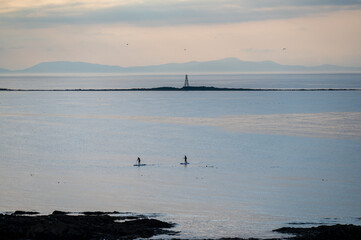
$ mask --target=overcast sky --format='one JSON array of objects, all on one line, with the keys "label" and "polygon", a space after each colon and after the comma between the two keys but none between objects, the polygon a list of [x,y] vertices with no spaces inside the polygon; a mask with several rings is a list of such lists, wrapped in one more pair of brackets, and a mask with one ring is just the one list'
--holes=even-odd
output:
[{"label": "overcast sky", "polygon": [[0,67],[14,70],[32,66],[40,62],[53,61],[78,61],[121,66],[152,65],[173,62],[204,61],[232,57],[236,57],[242,60],[255,61],[271,60],[282,64],[303,65],[335,64],[337,65],[361,67],[361,0],[221,0],[58,0],[0,0]]}]

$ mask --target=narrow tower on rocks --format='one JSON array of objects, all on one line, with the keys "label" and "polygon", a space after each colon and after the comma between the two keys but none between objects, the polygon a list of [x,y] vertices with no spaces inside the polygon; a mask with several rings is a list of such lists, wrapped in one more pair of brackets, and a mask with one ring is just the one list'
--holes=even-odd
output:
[{"label": "narrow tower on rocks", "polygon": [[188,75],[186,73],[185,78],[184,87],[189,87]]}]

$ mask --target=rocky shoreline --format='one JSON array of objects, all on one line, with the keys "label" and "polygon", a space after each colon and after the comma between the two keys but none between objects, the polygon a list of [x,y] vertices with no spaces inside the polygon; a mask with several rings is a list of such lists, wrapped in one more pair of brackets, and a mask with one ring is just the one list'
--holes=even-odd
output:
[{"label": "rocky shoreline", "polygon": [[287,239],[296,240],[356,240],[361,239],[361,226],[351,225],[347,225],[335,224],[337,225],[327,226],[323,225],[316,227],[306,228],[302,228],[286,227],[274,230],[275,232],[282,233],[292,234],[296,236]]},{"label": "rocky shoreline", "polygon": [[[59,240],[105,240],[128,239],[149,238],[158,235],[169,235],[168,239],[176,239],[177,232],[170,230],[176,224],[161,221],[142,215],[138,215],[126,214],[118,212],[83,212],[73,213],[59,211],[55,211],[49,215],[42,215],[37,212],[17,211],[10,213],[6,213],[0,214],[0,239],[8,240],[46,240],[50,239]],[[331,226],[322,226],[307,228],[302,228],[286,227],[274,230],[275,232],[289,234],[294,236],[281,238],[291,240],[357,240],[361,239],[361,226],[336,224]],[[223,240],[247,240],[240,238],[220,238]],[[255,237],[248,240],[257,240]],[[266,239],[269,240],[281,240],[279,239]]]},{"label": "rocky shoreline", "polygon": [[31,239],[42,240],[97,240],[104,239],[108,240],[123,239],[149,238],[153,236],[162,234],[173,235],[177,232],[167,230],[176,224],[159,221],[158,219],[153,219],[140,215],[123,216],[118,212],[91,212],[71,213],[56,211],[49,215],[40,215],[36,212],[17,211],[10,214],[0,214],[0,239],[19,240]]}]

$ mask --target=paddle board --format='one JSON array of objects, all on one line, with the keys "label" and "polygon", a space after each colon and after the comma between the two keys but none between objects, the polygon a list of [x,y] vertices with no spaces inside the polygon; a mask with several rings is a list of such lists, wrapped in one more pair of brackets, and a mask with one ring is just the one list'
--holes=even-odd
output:
[{"label": "paddle board", "polygon": [[135,164],[132,166],[137,166],[138,167],[142,166],[146,166],[146,164]]},{"label": "paddle board", "polygon": [[187,165],[191,163],[186,162],[188,163],[183,163],[185,162],[179,164],[183,165]]}]

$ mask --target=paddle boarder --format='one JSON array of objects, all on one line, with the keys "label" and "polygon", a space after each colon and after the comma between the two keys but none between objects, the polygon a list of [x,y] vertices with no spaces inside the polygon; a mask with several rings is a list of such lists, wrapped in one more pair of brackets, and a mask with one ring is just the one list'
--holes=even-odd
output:
[{"label": "paddle boarder", "polygon": [[141,161],[139,157],[137,159],[137,164],[140,165]]},{"label": "paddle boarder", "polygon": [[184,159],[184,163],[187,164],[188,164],[187,160],[187,156],[185,154]]}]

